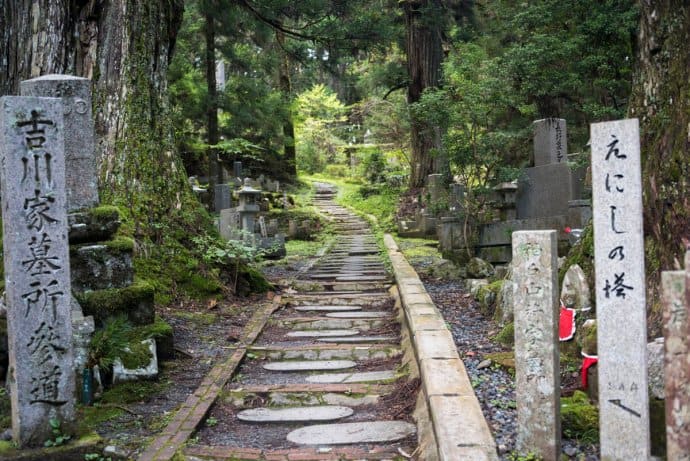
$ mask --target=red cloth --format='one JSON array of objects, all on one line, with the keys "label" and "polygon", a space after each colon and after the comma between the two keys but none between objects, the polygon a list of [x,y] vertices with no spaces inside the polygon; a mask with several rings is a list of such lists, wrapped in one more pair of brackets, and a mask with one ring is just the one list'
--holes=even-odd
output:
[{"label": "red cloth", "polygon": [[567,341],[573,338],[576,330],[575,319],[576,311],[573,309],[567,308],[561,305],[560,311],[559,324],[559,337],[560,341]]},{"label": "red cloth", "polygon": [[581,378],[582,382],[582,386],[585,390],[588,384],[587,377],[588,373],[587,372],[590,367],[598,362],[598,356],[584,356],[583,361]]}]

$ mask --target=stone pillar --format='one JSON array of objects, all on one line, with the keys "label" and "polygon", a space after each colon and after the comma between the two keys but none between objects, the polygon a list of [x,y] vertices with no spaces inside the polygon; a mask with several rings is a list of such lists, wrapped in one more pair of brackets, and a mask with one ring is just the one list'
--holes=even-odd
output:
[{"label": "stone pillar", "polygon": [[566,120],[557,118],[540,119],[533,122],[534,134],[534,166],[540,166],[552,164],[566,163],[568,154],[567,145],[567,137]]},{"label": "stone pillar", "polygon": [[53,97],[61,98],[64,106],[64,116],[65,132],[70,134],[65,137],[65,161],[66,167],[65,176],[68,212],[97,206],[99,202],[98,189],[98,177],[95,148],[94,131],[94,123],[92,113],[91,81],[89,79],[67,75],[47,75],[20,82],[21,96]]},{"label": "stone pillar", "polygon": [[594,245],[595,252],[598,353],[598,381],[600,408],[600,439],[602,460],[617,460],[648,459],[650,455],[650,437],[648,391],[645,280],[639,135],[638,119],[591,124]]},{"label": "stone pillar", "polygon": [[224,209],[230,208],[232,204],[231,201],[231,190],[230,185],[226,184],[215,184],[214,205],[214,209],[217,213]]},{"label": "stone pillar", "polygon": [[38,445],[51,437],[50,419],[58,419],[66,432],[75,418],[75,379],[72,343],[70,266],[68,240],[68,226],[66,209],[63,105],[59,98],[3,97],[0,101],[0,161],[1,169],[4,258],[6,289],[12,423],[14,440],[21,446]]},{"label": "stone pillar", "polygon": [[517,449],[521,453],[533,453],[547,461],[558,461],[560,457],[560,392],[558,320],[559,307],[558,298],[557,231],[519,231],[512,234],[513,259],[515,346],[517,414],[518,420]]},{"label": "stone pillar", "polygon": [[690,273],[690,252],[685,256],[685,271],[672,271],[662,272],[662,292],[664,345],[665,349],[664,358],[665,403],[666,413],[666,433],[667,459],[671,461],[690,460],[690,370],[687,365],[690,358],[690,323],[688,319],[688,309],[690,298],[687,279]]},{"label": "stone pillar", "polygon": [[242,162],[240,161],[234,161],[233,164],[233,173],[235,178],[242,178],[242,172],[243,174],[242,167]]}]

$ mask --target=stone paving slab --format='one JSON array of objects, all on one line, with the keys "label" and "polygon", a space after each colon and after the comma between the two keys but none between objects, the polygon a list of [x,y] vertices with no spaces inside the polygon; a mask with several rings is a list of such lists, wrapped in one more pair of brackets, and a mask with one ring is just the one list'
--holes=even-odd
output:
[{"label": "stone paving slab", "polygon": [[270,362],[262,365],[264,369],[274,371],[310,371],[333,370],[352,368],[356,366],[356,362],[348,360],[336,360],[316,361],[292,361]]},{"label": "stone paving slab", "polygon": [[386,276],[368,275],[364,275],[362,276],[340,276],[336,277],[336,282],[359,282],[380,281],[385,281],[390,279]]},{"label": "stone paving slab", "polygon": [[324,311],[330,312],[353,311],[358,311],[362,310],[362,306],[354,305],[301,305],[299,306],[294,306],[293,309],[297,311],[315,311],[319,312]]},{"label": "stone paving slab", "polygon": [[242,421],[253,422],[302,422],[325,421],[331,421],[344,418],[350,416],[354,413],[353,409],[345,406],[325,405],[323,406],[312,406],[281,408],[254,408],[241,411],[237,414],[237,418]]},{"label": "stone paving slab", "polygon": [[285,335],[289,337],[302,338],[310,338],[333,337],[344,337],[358,335],[360,332],[357,330],[351,330],[301,330],[289,332]]},{"label": "stone paving slab", "polygon": [[190,461],[198,458],[228,461],[322,461],[327,460],[356,461],[393,460],[399,457],[399,453],[389,447],[377,447],[366,449],[351,447],[338,447],[328,448],[326,452],[321,448],[299,448],[275,450],[265,450],[227,446],[210,446],[196,445],[184,448],[184,454],[189,457]]},{"label": "stone paving slab", "polygon": [[356,312],[331,312],[326,314],[326,316],[331,318],[350,319],[372,319],[392,317],[393,316],[390,312],[376,311],[358,311]]},{"label": "stone paving slab", "polygon": [[336,343],[357,343],[380,342],[384,342],[397,343],[397,338],[388,336],[359,336],[339,337],[329,337],[319,338],[316,340],[321,342]]},{"label": "stone paving slab", "polygon": [[356,383],[371,382],[388,381],[396,378],[396,374],[395,370],[386,370],[382,371],[378,371],[355,373],[339,373],[327,374],[311,375],[306,378],[307,382],[324,384],[329,383]]},{"label": "stone paving slab", "polygon": [[403,439],[416,433],[416,427],[412,424],[401,421],[367,421],[369,422],[347,423],[317,425],[304,427],[291,432],[287,436],[288,440],[294,443],[305,445],[325,445],[391,442]]}]

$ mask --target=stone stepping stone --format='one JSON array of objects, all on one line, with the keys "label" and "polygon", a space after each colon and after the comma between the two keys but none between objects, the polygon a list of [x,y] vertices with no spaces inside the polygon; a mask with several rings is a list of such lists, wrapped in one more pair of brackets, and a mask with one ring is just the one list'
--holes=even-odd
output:
[{"label": "stone stepping stone", "polygon": [[354,305],[302,305],[298,306],[294,306],[294,310],[303,312],[306,311],[318,311],[335,312],[354,311],[358,311],[362,310],[362,306]]},{"label": "stone stepping stone", "polygon": [[398,340],[394,337],[382,336],[346,336],[342,337],[327,337],[319,338],[316,340],[320,342],[335,343],[357,343],[380,342],[394,342]]},{"label": "stone stepping stone", "polygon": [[327,313],[326,317],[334,318],[347,319],[373,319],[390,317],[392,313],[380,311],[373,311],[365,312],[361,312],[335,312]]},{"label": "stone stepping stone", "polygon": [[289,337],[313,338],[334,337],[345,337],[358,335],[359,331],[355,330],[345,329],[338,330],[302,330],[292,331],[286,334]]},{"label": "stone stepping stone", "polygon": [[292,431],[287,435],[287,439],[291,442],[303,445],[327,445],[395,442],[416,433],[415,425],[402,421],[369,421],[367,422],[326,424],[308,426]]},{"label": "stone stepping stone", "polygon": [[286,408],[255,408],[241,411],[237,414],[237,418],[242,421],[251,422],[299,422],[322,421],[331,421],[344,418],[350,416],[354,413],[354,409],[345,406],[327,405],[321,406],[292,407]]},{"label": "stone stepping stone", "polygon": [[332,370],[348,369],[356,366],[356,362],[349,360],[329,360],[319,361],[316,360],[312,361],[292,361],[270,362],[263,365],[264,369],[272,371],[309,371]]},{"label": "stone stepping stone", "polygon": [[396,372],[393,370],[384,370],[382,371],[377,371],[354,373],[338,373],[311,375],[306,377],[307,382],[320,384],[355,383],[386,381],[396,378]]},{"label": "stone stepping stone", "polygon": [[388,280],[388,276],[379,276],[373,275],[371,276],[340,276],[336,277],[336,281],[343,282],[357,282],[362,281],[360,282],[371,281],[383,281]]}]

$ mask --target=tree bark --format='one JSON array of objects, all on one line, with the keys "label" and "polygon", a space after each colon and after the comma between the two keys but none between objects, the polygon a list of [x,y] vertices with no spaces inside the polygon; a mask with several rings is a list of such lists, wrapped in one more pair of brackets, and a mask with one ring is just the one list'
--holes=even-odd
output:
[{"label": "tree bark", "polygon": [[276,39],[280,47],[279,53],[282,53],[278,76],[279,82],[279,88],[288,111],[287,115],[283,124],[284,146],[284,162],[287,174],[292,177],[297,177],[296,159],[295,129],[290,108],[292,96],[292,90],[290,76],[290,70],[289,59],[284,49],[285,35],[281,30],[276,30]]},{"label": "tree bark", "polygon": [[[218,144],[219,140],[218,121],[218,100],[216,84],[216,60],[215,31],[214,12],[212,12],[212,5],[206,5],[206,10],[204,14],[205,20],[205,28],[204,32],[206,47],[205,61],[206,71],[206,79],[208,98],[206,111],[207,119],[207,143],[210,145]],[[209,164],[209,175],[210,191],[213,196],[215,191],[213,187],[214,184],[224,182],[223,178],[222,167],[219,161],[217,151],[212,148],[208,148]]]},{"label": "tree bark", "polygon": [[[406,41],[407,63],[409,77],[408,92],[408,103],[413,104],[420,100],[424,90],[438,86],[440,82],[442,54],[442,26],[443,22],[441,0],[408,0],[403,3],[406,27]],[[411,165],[410,188],[424,187],[428,174],[449,172],[448,161],[442,152],[440,127],[431,126],[412,113],[411,120]]]},{"label": "tree bark", "polygon": [[167,69],[181,21],[183,8],[182,0],[81,0],[0,0],[0,94],[18,94],[19,81],[51,73],[65,73],[91,78],[93,84],[94,110],[97,141],[97,159],[101,174],[101,198],[107,202],[116,203],[154,219],[179,206],[185,180],[181,164],[172,150],[172,133],[167,114]]},{"label": "tree bark", "polygon": [[690,154],[690,56],[690,6],[683,0],[665,0],[652,2],[640,1],[640,22],[637,63],[629,114],[640,119],[641,133],[643,193],[648,273],[658,280],[660,270],[667,270],[682,262],[685,249],[682,239],[690,239],[690,202],[689,198]]}]

